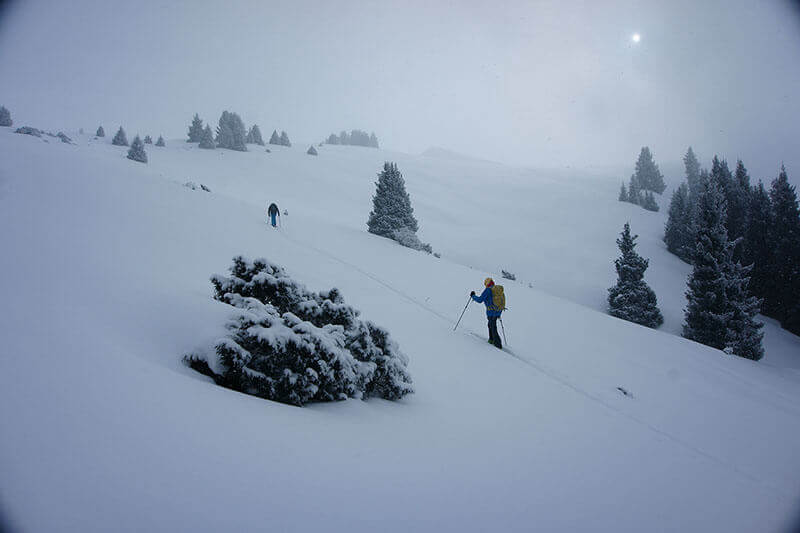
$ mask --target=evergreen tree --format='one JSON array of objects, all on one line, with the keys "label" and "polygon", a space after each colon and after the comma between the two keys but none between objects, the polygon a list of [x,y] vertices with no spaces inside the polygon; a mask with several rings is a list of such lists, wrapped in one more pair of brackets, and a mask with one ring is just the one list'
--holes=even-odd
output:
[{"label": "evergreen tree", "polygon": [[772,266],[773,285],[767,296],[768,311],[783,324],[790,320],[794,321],[795,317],[790,316],[800,302],[800,214],[795,187],[788,183],[786,168],[782,164],[779,176],[772,182],[770,193],[773,215],[773,225],[770,234],[773,253]]},{"label": "evergreen tree", "polygon": [[280,139],[280,137],[275,129],[273,132],[270,138],[269,143],[269,144],[274,145],[279,145],[281,144]]},{"label": "evergreen tree", "polygon": [[638,179],[635,174],[632,174],[629,182],[628,193],[628,201],[633,204],[640,205],[643,203],[643,196],[641,192],[641,187],[639,183]]},{"label": "evergreen tree", "polygon": [[[763,184],[760,180],[749,198],[748,213],[747,217],[748,223],[742,245],[742,260],[745,265],[751,265],[752,269],[750,273],[750,287],[753,293],[762,298],[766,298],[773,279],[772,272],[773,261],[772,256],[773,252],[771,238],[771,234],[774,223],[771,203],[769,195],[765,189]],[[765,313],[767,311],[765,300]]]},{"label": "evergreen tree", "polygon": [[127,140],[126,134],[123,128],[122,129],[121,125],[118,131],[112,140],[112,145],[121,146],[128,146],[129,144]]},{"label": "evergreen tree", "polygon": [[144,143],[147,144],[152,144],[152,139],[150,135],[146,135],[144,139]]},{"label": "evergreen tree", "polygon": [[639,256],[635,249],[637,236],[630,233],[630,226],[626,222],[620,237],[616,242],[622,254],[615,262],[615,266],[618,276],[616,285],[608,289],[609,313],[613,316],[652,328],[660,326],[663,322],[663,317],[657,305],[657,298],[654,292],[643,279],[645,271],[649,265],[649,261]]},{"label": "evergreen tree", "polygon": [[655,192],[661,195],[666,187],[663,180],[663,176],[654,161],[651,153],[649,147],[643,147],[636,163],[635,169],[636,183],[641,189]]},{"label": "evergreen tree", "polygon": [[318,155],[318,153],[314,146],[312,144],[307,151],[307,154],[310,155],[314,155],[314,156]]},{"label": "evergreen tree", "polygon": [[655,199],[654,195],[651,191],[647,191],[644,196],[642,207],[647,210],[657,212],[659,211],[659,206]]},{"label": "evergreen tree", "polygon": [[280,144],[287,147],[291,147],[291,143],[289,139],[288,134],[284,131],[282,131],[280,137]]},{"label": "evergreen tree", "polygon": [[[750,179],[746,169],[739,158],[736,168],[726,199],[727,205],[727,227],[729,235],[729,239],[732,241],[742,238],[744,236],[748,223],[748,206],[751,193]],[[742,246],[737,246],[734,250],[734,260],[740,260],[742,256]]]},{"label": "evergreen tree", "polygon": [[99,126],[96,132],[95,136],[98,137],[105,137],[105,133],[103,127],[101,126]]},{"label": "evergreen tree", "polygon": [[700,165],[691,147],[689,147],[683,159],[688,187],[688,198],[690,205],[694,204],[698,196],[702,186],[702,182],[700,174]]},{"label": "evergreen tree", "polygon": [[346,131],[342,130],[339,135],[339,143],[342,145],[349,145],[350,143],[349,136],[347,132]]},{"label": "evergreen tree", "polygon": [[395,163],[385,162],[383,171],[378,174],[378,180],[376,184],[376,192],[373,198],[373,207],[367,223],[369,232],[378,235],[393,238],[396,231],[405,228],[415,233],[418,229],[418,224],[413,214],[409,196],[406,190],[404,180]]},{"label": "evergreen tree", "polygon": [[370,136],[369,145],[371,147],[375,148],[379,148],[379,143],[377,137],[373,131]]},{"label": "evergreen tree", "polygon": [[339,144],[339,137],[334,134],[330,134],[327,140],[326,139],[326,144],[337,145]]},{"label": "evergreen tree", "polygon": [[13,125],[13,121],[9,110],[3,106],[0,106],[0,126],[9,127]]},{"label": "evergreen tree", "polygon": [[619,201],[624,202],[628,202],[629,198],[627,190],[625,185],[622,181],[620,192],[618,198]]},{"label": "evergreen tree", "polygon": [[189,128],[187,142],[192,143],[196,142],[200,142],[202,138],[204,130],[203,123],[198,114],[195,114],[193,118],[192,122]]},{"label": "evergreen tree", "polygon": [[199,148],[206,149],[215,149],[216,145],[215,146],[214,136],[212,131],[209,125],[206,125],[200,140],[199,144]]},{"label": "evergreen tree", "polygon": [[665,234],[663,239],[669,251],[683,260],[690,263],[692,259],[691,207],[689,203],[689,189],[686,183],[682,183],[673,193],[670,204],[668,214],[668,220],[665,227]]},{"label": "evergreen tree", "polygon": [[145,151],[143,142],[137,134],[128,152],[127,158],[138,162],[147,163],[148,159]]},{"label": "evergreen tree", "polygon": [[726,279],[727,283],[726,296],[730,310],[730,317],[727,323],[726,341],[724,349],[727,353],[754,360],[760,360],[764,354],[762,343],[763,334],[760,330],[764,325],[754,319],[760,310],[761,300],[751,295],[748,289],[750,267],[744,267],[738,262],[732,260],[732,246],[726,264]]},{"label": "evergreen tree", "polygon": [[160,147],[165,147],[165,142],[163,138],[164,137],[160,135],[155,145],[155,146]]},{"label": "evergreen tree", "polygon": [[247,143],[260,145],[261,146],[265,145],[258,125],[253,125],[249,131],[247,135]]}]

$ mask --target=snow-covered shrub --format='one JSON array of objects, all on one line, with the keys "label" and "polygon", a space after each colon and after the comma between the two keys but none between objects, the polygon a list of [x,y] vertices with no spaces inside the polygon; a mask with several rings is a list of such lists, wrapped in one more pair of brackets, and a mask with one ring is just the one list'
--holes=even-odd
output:
[{"label": "snow-covered shrub", "polygon": [[143,142],[146,144],[154,144],[150,135],[146,135],[144,138]]},{"label": "snow-covered shrub", "polygon": [[186,181],[188,182],[184,183],[184,187],[186,187],[192,190],[199,190],[197,189],[207,192],[211,192],[209,188],[203,184],[198,184],[192,181]]},{"label": "snow-covered shrub", "polygon": [[112,140],[112,145],[121,146],[128,146],[129,144],[124,129],[120,126],[118,131]]},{"label": "snow-covered shrub", "polygon": [[3,106],[0,106],[0,126],[9,127],[13,125],[13,121],[10,114],[9,110]]},{"label": "snow-covered shrub", "polygon": [[72,139],[68,136],[62,132],[60,132],[55,136],[58,138],[64,143],[71,144],[73,144]]},{"label": "snow-covered shrub", "polygon": [[318,154],[318,153],[314,146],[312,144],[307,151],[307,154],[310,155],[317,156]]},{"label": "snow-covered shrub", "polygon": [[25,126],[19,128],[15,130],[15,133],[22,134],[30,135],[38,137],[41,137],[44,132],[36,128]]},{"label": "snow-covered shrub", "polygon": [[512,281],[516,280],[516,276],[512,273],[501,269],[501,277],[507,279],[512,280]]},{"label": "snow-covered shrub", "polygon": [[148,161],[147,155],[144,148],[144,145],[139,136],[137,135],[132,143],[127,155],[127,158],[138,162],[147,163]]},{"label": "snow-covered shrub", "polygon": [[214,275],[211,279],[216,299],[237,308],[237,312],[228,324],[229,335],[216,343],[212,355],[195,354],[186,357],[186,362],[196,370],[210,376],[220,385],[272,400],[298,405],[314,401],[334,401],[349,397],[365,398],[376,396],[394,401],[412,392],[412,381],[406,369],[408,360],[385,330],[360,318],[357,310],[346,304],[337,289],[315,293],[290,277],[283,268],[264,259],[249,261],[240,256],[235,258],[229,276]]},{"label": "snow-covered shrub", "polygon": [[426,243],[421,242],[416,233],[409,228],[405,227],[394,231],[392,235],[393,240],[404,246],[412,249],[429,253],[433,252],[431,245]]}]

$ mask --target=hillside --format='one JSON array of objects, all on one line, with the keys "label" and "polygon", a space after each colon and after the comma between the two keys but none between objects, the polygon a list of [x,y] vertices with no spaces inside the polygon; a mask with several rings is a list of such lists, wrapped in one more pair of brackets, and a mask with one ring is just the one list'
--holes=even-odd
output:
[{"label": "hillside", "polygon": [[[616,201],[618,178],[516,169],[489,162],[417,156],[367,148],[325,145],[317,158],[305,155],[306,144],[247,152],[204,151],[175,139],[163,149],[148,146],[148,165],[127,161],[124,149],[75,134],[75,147],[0,130],[0,291],[4,294],[0,370],[2,505],[12,523],[24,531],[329,530],[571,531],[585,529],[625,531],[776,531],[792,519],[800,494],[800,339],[768,323],[763,362],[733,358],[679,337],[687,266],[666,252],[660,239],[665,217]],[[210,274],[224,272],[234,254],[268,257],[315,290],[338,286],[346,300],[389,331],[409,357],[416,393],[399,402],[352,401],[295,408],[224,390],[181,364],[181,356],[219,338],[230,309],[211,299]],[[639,252],[652,261],[646,278],[658,295],[666,324],[656,332],[605,315],[605,290],[614,280],[615,237],[627,219],[640,238]],[[404,174],[425,242],[443,255],[441,259],[406,249],[364,231],[376,174],[385,159],[395,161]],[[495,351],[484,342],[483,310],[470,305],[459,332],[451,330],[471,291],[502,268],[516,273],[519,282],[504,282],[511,310],[503,317],[512,354]],[[279,231],[265,226],[264,205],[272,200],[288,212]],[[210,194],[182,186],[189,180],[209,186]]]}]

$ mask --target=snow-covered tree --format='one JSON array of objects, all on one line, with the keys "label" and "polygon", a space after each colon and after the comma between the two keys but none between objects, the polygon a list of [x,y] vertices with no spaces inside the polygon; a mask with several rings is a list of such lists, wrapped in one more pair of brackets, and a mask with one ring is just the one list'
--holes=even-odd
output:
[{"label": "snow-covered tree", "polygon": [[96,132],[95,136],[98,137],[105,137],[105,133],[103,127],[101,126],[99,126]]},{"label": "snow-covered tree", "polygon": [[370,136],[369,145],[371,147],[375,148],[379,148],[379,144],[378,139],[374,132],[372,132]]},{"label": "snow-covered tree", "polygon": [[13,125],[13,121],[9,110],[3,106],[0,106],[0,126],[9,127]]},{"label": "snow-covered tree", "polygon": [[702,183],[700,175],[700,164],[690,145],[683,159],[688,188],[688,200],[691,205],[693,205],[699,193]]},{"label": "snow-covered tree", "polygon": [[209,125],[206,125],[204,129],[201,137],[199,143],[199,148],[206,149],[215,149],[216,146],[213,133]]},{"label": "snow-covered tree", "polygon": [[636,175],[632,174],[629,181],[628,194],[628,201],[634,204],[641,205],[644,200],[644,196],[642,192],[642,188],[640,184]]},{"label": "snow-covered tree", "polygon": [[784,325],[788,322],[800,321],[800,317],[793,316],[793,312],[800,303],[800,213],[795,188],[789,183],[785,166],[781,165],[779,176],[772,183],[769,195],[773,214],[773,225],[770,233],[772,250],[772,273],[773,278],[772,289],[767,293],[768,310],[770,314],[781,321]]},{"label": "snow-covered tree", "polygon": [[655,199],[654,194],[650,191],[646,191],[643,198],[642,204],[641,204],[643,208],[649,211],[653,211],[655,212],[659,211],[659,207],[657,202]]},{"label": "snow-covered tree", "polygon": [[143,142],[138,135],[136,135],[127,154],[127,158],[138,162],[147,163],[148,161],[147,155],[145,151]]},{"label": "snow-covered tree", "polygon": [[622,182],[619,195],[618,200],[622,202],[628,202],[629,198],[627,190],[624,182]]},{"label": "snow-covered tree", "polygon": [[246,144],[247,132],[244,123],[239,115],[233,112],[223,111],[218,124],[216,140],[217,147],[238,151],[247,151]]},{"label": "snow-covered tree", "polygon": [[155,144],[155,146],[160,147],[165,147],[165,142],[163,138],[164,137],[160,135],[158,139]]},{"label": "snow-covered tree", "polygon": [[319,154],[318,153],[314,146],[312,144],[307,151],[307,154],[315,156]]},{"label": "snow-covered tree", "polygon": [[682,183],[673,193],[669,207],[668,216],[668,220],[665,227],[665,234],[663,239],[669,251],[687,262],[691,262],[693,245],[692,234],[691,230],[692,220],[691,215],[692,211],[689,201],[689,190],[686,183]]},{"label": "snow-covered tree", "polygon": [[616,285],[608,289],[609,313],[613,316],[653,328],[660,326],[663,322],[663,317],[657,305],[657,298],[654,292],[644,280],[644,273],[649,264],[648,260],[641,257],[635,250],[637,236],[630,233],[630,226],[626,222],[620,237],[616,242],[622,254],[615,262],[615,266],[618,276]]},{"label": "snow-covered tree", "polygon": [[146,135],[143,142],[146,144],[152,144],[152,139],[150,135]]},{"label": "snow-covered tree", "polygon": [[201,141],[204,129],[203,122],[200,118],[198,114],[195,114],[189,128],[187,142],[192,143]]},{"label": "snow-covered tree", "polygon": [[349,145],[350,141],[348,133],[344,130],[342,130],[339,135],[339,144],[344,145]]},{"label": "snow-covered tree", "polygon": [[258,126],[254,124],[249,131],[247,135],[247,143],[261,145],[259,146],[264,146],[265,144],[262,137],[260,130]]},{"label": "snow-covered tree", "polygon": [[667,186],[664,183],[662,174],[654,161],[649,147],[643,147],[636,163],[634,176],[637,187],[646,190],[661,194]]},{"label": "snow-covered tree", "polygon": [[275,129],[270,137],[269,144],[274,145],[280,145],[281,143],[280,137]]},{"label": "snow-covered tree", "polygon": [[118,131],[112,140],[112,145],[121,146],[128,146],[129,144],[124,129],[120,126]]},{"label": "snow-covered tree", "polygon": [[378,180],[376,184],[376,191],[373,197],[373,208],[367,223],[369,232],[378,235],[390,238],[394,238],[395,231],[404,228],[408,228],[413,232],[418,231],[418,224],[413,214],[409,195],[406,190],[404,180],[395,163],[385,162],[383,171],[378,174]]},{"label": "snow-covered tree", "polygon": [[761,302],[750,294],[748,287],[748,268],[733,260],[734,243],[729,241],[725,225],[726,213],[725,198],[716,179],[711,178],[704,181],[697,203],[695,214],[695,248],[693,270],[688,282],[687,301],[683,337],[741,356],[757,360],[762,356],[760,324],[754,320]]},{"label": "snow-covered tree", "polygon": [[284,131],[282,131],[280,137],[280,143],[282,146],[291,147],[291,143],[289,139],[288,134]]},{"label": "snow-covered tree", "polygon": [[283,268],[264,259],[249,261],[237,256],[228,276],[213,276],[215,298],[238,309],[228,326],[229,336],[216,344],[214,356],[188,355],[187,362],[194,368],[213,377],[218,384],[272,400],[298,405],[319,401],[333,401],[353,397],[360,398],[379,397],[394,401],[413,391],[411,379],[406,369],[408,360],[384,329],[359,318],[359,312],[345,303],[338,289],[315,294],[288,276]]},{"label": "snow-covered tree", "polygon": [[326,141],[326,144],[337,145],[339,144],[339,140],[338,136],[332,133],[333,134],[330,134]]},{"label": "snow-covered tree", "polygon": [[[742,264],[753,266],[750,275],[750,287],[753,293],[762,298],[766,298],[774,279],[772,272],[774,266],[773,261],[773,250],[771,236],[774,224],[774,218],[770,198],[762,182],[760,181],[753,189],[749,198],[748,213],[747,217],[748,223],[742,245]],[[765,300],[765,312],[767,312]]]}]

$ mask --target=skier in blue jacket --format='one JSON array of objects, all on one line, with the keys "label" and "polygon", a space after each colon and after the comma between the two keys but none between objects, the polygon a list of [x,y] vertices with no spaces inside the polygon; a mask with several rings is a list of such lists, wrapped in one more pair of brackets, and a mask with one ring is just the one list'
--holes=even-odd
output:
[{"label": "skier in blue jacket", "polygon": [[494,282],[492,278],[486,278],[484,282],[485,288],[480,296],[476,296],[476,294],[473,290],[470,295],[473,300],[479,303],[484,303],[486,307],[486,311],[488,322],[489,338],[489,342],[498,348],[502,349],[502,343],[497,330],[497,321],[500,317],[502,313],[502,309],[497,308],[494,304],[492,288],[494,286]]}]

